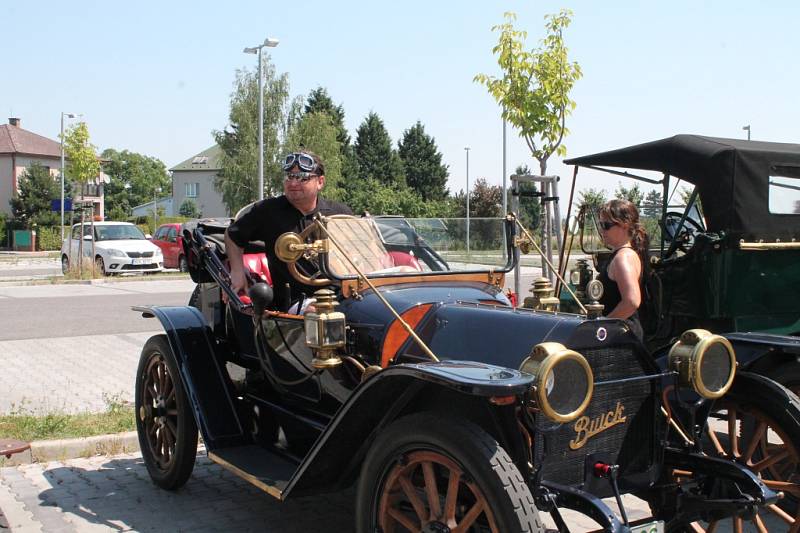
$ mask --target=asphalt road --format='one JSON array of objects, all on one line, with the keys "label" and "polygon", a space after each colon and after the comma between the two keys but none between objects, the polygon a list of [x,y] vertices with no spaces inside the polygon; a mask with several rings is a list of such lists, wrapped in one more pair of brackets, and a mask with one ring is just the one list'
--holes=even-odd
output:
[{"label": "asphalt road", "polygon": [[130,309],[135,305],[186,305],[194,285],[188,278],[163,280],[135,279],[131,281],[116,281],[93,285],[68,284],[0,287],[0,323],[4,325],[0,330],[0,340],[30,339],[148,331],[158,328]]}]

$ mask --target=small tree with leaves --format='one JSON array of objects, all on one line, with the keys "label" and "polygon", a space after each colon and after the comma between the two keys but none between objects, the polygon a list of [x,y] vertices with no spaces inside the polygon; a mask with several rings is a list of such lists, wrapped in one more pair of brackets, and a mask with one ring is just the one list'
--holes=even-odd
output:
[{"label": "small tree with leaves", "polygon": [[70,180],[78,185],[78,191],[82,185],[94,180],[99,175],[101,168],[97,153],[96,147],[90,143],[88,127],[84,121],[71,126],[64,135],[64,152],[67,160],[66,173]]},{"label": "small tree with leaves", "polygon": [[492,50],[504,75],[500,77],[478,74],[474,79],[485,86],[502,108],[502,117],[518,129],[520,135],[526,142],[532,154],[539,162],[541,175],[546,175],[547,159],[555,153],[560,156],[566,155],[566,147],[561,143],[567,133],[566,118],[576,106],[569,96],[574,84],[582,75],[579,65],[568,60],[568,50],[564,42],[564,30],[570,25],[572,12],[568,10],[561,10],[558,14],[545,16],[547,34],[537,49],[525,50],[527,32],[515,29],[516,14],[509,12],[505,13],[505,23],[493,27],[491,31],[500,31],[499,43]]},{"label": "small tree with leaves", "polygon": [[633,187],[626,187],[621,183],[619,183],[614,195],[617,199],[621,199],[629,201],[634,204],[637,208],[641,205],[644,199],[644,194],[641,189],[639,183],[634,183]]},{"label": "small tree with leaves", "polygon": [[58,226],[60,222],[60,213],[51,210],[51,200],[60,198],[60,184],[50,173],[47,168],[38,163],[33,163],[19,176],[18,185],[18,194],[10,200],[10,206],[16,224],[27,229],[32,229],[35,225],[40,227],[45,226]]},{"label": "small tree with leaves", "polygon": [[198,218],[201,214],[199,209],[195,201],[190,198],[186,198],[181,204],[179,208],[179,215],[190,218]]},{"label": "small tree with leaves", "polygon": [[642,205],[642,215],[646,217],[653,218],[658,217],[663,205],[663,196],[661,192],[657,190],[650,190],[645,196],[644,202]]}]

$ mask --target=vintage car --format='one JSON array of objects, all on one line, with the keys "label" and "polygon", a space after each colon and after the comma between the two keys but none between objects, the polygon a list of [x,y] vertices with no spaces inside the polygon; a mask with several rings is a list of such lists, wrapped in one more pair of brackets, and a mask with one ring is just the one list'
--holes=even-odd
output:
[{"label": "vintage car", "polygon": [[[664,203],[657,211],[661,238],[652,243],[650,271],[643,324],[649,348],[656,351],[690,328],[702,328],[724,335],[735,347],[740,369],[766,375],[800,394],[800,217],[800,145],[685,135],[677,135],[670,138],[567,160],[566,164],[610,172],[615,180],[619,175],[661,186]],[[689,201],[678,212],[669,202],[679,181],[694,187]],[[606,249],[583,246],[598,264],[610,256]],[[584,213],[584,233],[592,230],[592,213]],[[660,179],[634,174],[628,170],[658,172]]]},{"label": "vintage car", "polygon": [[[298,280],[318,288],[303,316],[272,307],[273,289],[256,276],[247,296],[232,292],[222,236],[229,220],[203,220],[183,226],[190,275],[198,285],[188,307],[136,307],[146,317],[157,317],[166,331],[145,343],[137,372],[135,394],[138,433],[143,457],[154,484],[174,490],[188,481],[196,458],[198,428],[210,458],[280,500],[355,486],[356,531],[545,531],[539,513],[548,513],[559,531],[569,531],[561,511],[572,508],[592,518],[604,532],[711,530],[728,521],[738,528],[749,521],[761,528],[798,528],[798,517],[781,507],[785,487],[753,469],[753,463],[774,463],[771,434],[800,442],[800,431],[788,435],[769,421],[754,429],[728,425],[709,429],[706,416],[716,402],[755,397],[756,404],[791,401],[766,377],[736,372],[734,351],[727,339],[700,329],[686,330],[670,349],[668,369],[663,370],[623,321],[601,318],[588,304],[591,316],[512,308],[503,292],[505,275],[532,241],[513,216],[476,222],[466,232],[462,221],[337,216],[317,219],[302,234],[283,234],[274,249]],[[653,516],[636,523],[628,521],[622,497],[631,493],[649,502]],[[741,451],[735,459],[715,453],[708,440],[731,442]],[[319,274],[311,275],[297,265],[301,261],[317,263]],[[245,252],[259,252],[258,242]]]}]

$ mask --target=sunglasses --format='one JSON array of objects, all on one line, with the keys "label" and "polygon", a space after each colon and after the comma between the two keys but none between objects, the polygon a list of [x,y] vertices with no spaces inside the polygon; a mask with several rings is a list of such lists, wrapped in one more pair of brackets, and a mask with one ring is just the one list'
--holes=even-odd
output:
[{"label": "sunglasses", "polygon": [[295,152],[286,156],[282,167],[284,171],[287,171],[296,165],[303,171],[308,172],[314,172],[317,170],[318,166],[313,157],[303,152]]},{"label": "sunglasses", "polygon": [[617,225],[617,223],[612,221],[600,221],[599,220],[598,225],[602,230],[607,231]]},{"label": "sunglasses", "polygon": [[314,178],[320,177],[319,175],[311,172],[300,172],[298,173],[287,173],[285,176],[285,181],[294,181],[296,180],[305,183]]}]

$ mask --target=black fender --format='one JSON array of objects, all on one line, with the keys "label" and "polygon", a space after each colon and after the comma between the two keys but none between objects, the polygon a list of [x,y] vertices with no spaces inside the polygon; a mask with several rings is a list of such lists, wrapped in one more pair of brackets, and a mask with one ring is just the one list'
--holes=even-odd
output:
[{"label": "black fender", "polygon": [[233,401],[234,390],[224,366],[224,359],[216,351],[218,346],[213,340],[213,334],[203,315],[198,309],[188,306],[171,307],[163,306],[137,306],[132,309],[139,312],[146,318],[157,317],[164,328],[168,341],[177,361],[182,380],[190,400],[197,425],[207,446],[213,448],[243,444],[248,440]]},{"label": "black fender", "polygon": [[800,364],[800,338],[790,336],[761,333],[730,333],[722,335],[730,341],[734,349],[741,368],[759,374],[770,375],[773,370],[784,364]]},{"label": "black fender", "polygon": [[[456,361],[447,361],[435,363],[395,365],[379,372],[358,387],[341,407],[315,443],[284,491],[283,498],[332,490],[347,486],[359,472],[360,464],[376,435],[389,424],[401,416],[442,406],[441,399],[447,397],[445,409],[455,416],[471,416],[480,418],[480,411],[505,410],[507,416],[489,414],[487,418],[502,426],[519,434],[513,406],[501,407],[490,402],[491,398],[516,396],[515,405],[530,388],[533,377],[514,370],[481,363]],[[503,428],[489,427],[483,422],[482,427],[495,436],[503,432]]]}]

